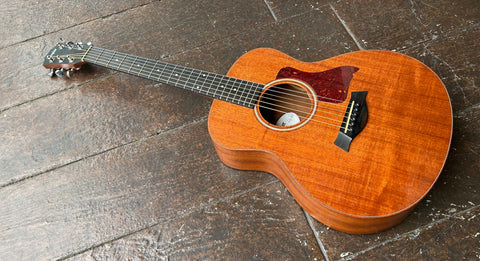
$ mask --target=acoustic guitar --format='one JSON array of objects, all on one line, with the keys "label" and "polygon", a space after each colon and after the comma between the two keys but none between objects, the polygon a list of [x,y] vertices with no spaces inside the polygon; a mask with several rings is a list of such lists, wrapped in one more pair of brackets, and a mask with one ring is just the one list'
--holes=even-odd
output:
[{"label": "acoustic guitar", "polygon": [[231,168],[269,172],[279,178],[302,208],[321,223],[341,231],[361,234],[381,231],[400,223],[426,195],[439,177],[449,150],[452,133],[452,112],[449,96],[439,77],[422,63],[405,55],[389,51],[371,50],[352,52],[321,61],[309,63],[299,61],[281,52],[266,48],[255,49],[241,56],[233,65],[227,75],[218,74],[96,47],[89,43],[58,43],[45,57],[44,66],[50,70],[50,76],[68,74],[87,62],[192,91],[214,99],[209,114],[208,129],[219,158]]}]

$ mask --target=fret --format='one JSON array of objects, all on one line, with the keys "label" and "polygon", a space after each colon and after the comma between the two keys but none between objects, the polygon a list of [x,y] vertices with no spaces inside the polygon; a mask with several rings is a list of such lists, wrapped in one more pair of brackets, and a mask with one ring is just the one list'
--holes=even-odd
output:
[{"label": "fret", "polygon": [[205,72],[201,72],[199,77],[202,79],[202,83],[201,84],[197,84],[197,88],[199,88],[201,86],[206,86],[207,74]]},{"label": "fret", "polygon": [[147,77],[149,79],[151,79],[152,72],[156,69],[156,64],[157,66],[158,61],[155,61],[155,64],[153,65],[149,74]]},{"label": "fret", "polygon": [[[245,105],[245,95],[246,87],[248,83],[248,82],[241,81],[240,88],[241,86],[240,90],[241,89],[239,96],[240,96],[239,99],[239,103],[244,103],[242,104]],[[244,101],[242,102],[242,97]]]},{"label": "fret", "polygon": [[178,85],[178,82],[181,80],[183,72],[185,71],[185,67],[183,67],[182,71],[179,73],[175,74],[176,78],[177,76],[178,78],[175,84],[173,85]]},{"label": "fret", "polygon": [[97,63],[98,60],[102,55],[104,51],[104,49],[102,49],[101,52],[96,58],[94,62],[95,63]]},{"label": "fret", "polygon": [[247,96],[246,94],[245,97],[245,101],[244,101],[246,106],[252,106],[252,101],[254,101],[254,91],[256,90],[255,86],[256,85],[252,82],[249,83],[250,86],[248,90]]},{"label": "fret", "polygon": [[166,82],[168,84],[170,84],[170,79],[173,75],[176,67],[177,67],[177,65],[173,65],[173,68],[172,68],[169,76],[167,77]]},{"label": "fret", "polygon": [[114,51],[112,55],[108,61],[106,65],[108,67],[111,61],[115,55],[116,52]]},{"label": "fret", "polygon": [[227,91],[228,87],[227,82],[228,84],[228,79],[224,76],[222,76],[220,82],[219,86],[218,88],[220,92],[218,97],[222,100],[228,100],[228,95]]},{"label": "fret", "polygon": [[191,86],[193,84],[190,81],[190,80],[192,76],[195,72],[196,70],[194,69],[189,71],[191,72],[188,75],[187,79],[186,79],[184,84],[184,88],[187,88],[187,86]]},{"label": "fret", "polygon": [[136,61],[137,58],[136,55],[134,60],[130,65],[129,70],[128,68],[127,72],[130,73],[132,67]]},{"label": "fret", "polygon": [[193,83],[192,86],[196,86],[198,84],[198,80],[201,74],[201,71],[200,70],[196,70],[198,71],[198,74]]},{"label": "fret", "polygon": [[237,79],[233,78],[233,82],[231,84],[231,88],[232,86],[231,90],[230,95],[231,93],[231,97],[229,96],[230,97],[233,102],[234,100],[236,104],[238,100],[237,98],[238,92],[239,87],[238,89]]},{"label": "fret", "polygon": [[214,98],[229,102],[253,109],[263,85],[218,74],[159,61],[144,58],[136,56],[94,47],[84,57],[86,61],[106,67],[160,82],[182,88]]},{"label": "fret", "polygon": [[210,88],[209,86],[207,93],[205,93],[209,96],[211,96],[211,94],[209,94],[210,90],[212,90],[213,85],[215,81],[216,76],[218,75],[216,74],[209,74],[207,77],[207,81],[208,80],[208,76],[209,77],[213,75],[213,77],[210,82]]},{"label": "fret", "polygon": [[138,74],[140,75],[142,72],[145,66],[149,60],[147,59],[145,59],[145,61],[140,69]]},{"label": "fret", "polygon": [[164,63],[163,66],[163,68],[159,74],[158,73],[157,81],[160,81],[161,82],[160,78],[163,74],[164,73],[167,66],[168,65]]},{"label": "fret", "polygon": [[126,53],[123,58],[119,64],[117,68],[117,70],[120,70],[120,68],[124,61],[127,56]]}]

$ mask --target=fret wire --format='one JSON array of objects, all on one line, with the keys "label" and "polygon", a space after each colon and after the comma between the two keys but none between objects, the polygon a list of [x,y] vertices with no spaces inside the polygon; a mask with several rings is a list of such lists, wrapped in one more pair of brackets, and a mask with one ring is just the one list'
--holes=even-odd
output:
[{"label": "fret wire", "polygon": [[207,75],[207,79],[213,75],[213,77],[209,84],[209,89],[208,87],[207,95],[211,96],[210,92],[209,94],[210,90],[212,90],[213,84],[215,82],[216,74],[214,74],[208,73]]},{"label": "fret wire", "polygon": [[147,78],[150,79],[151,79],[151,75],[152,73],[155,69],[158,62],[159,61],[155,61],[155,64],[153,65],[151,70]]},{"label": "fret wire", "polygon": [[200,70],[196,70],[198,71],[198,74],[194,81],[193,86],[195,86],[198,82],[198,78],[200,77],[201,71]]},{"label": "fret wire", "polygon": [[160,76],[163,75],[164,72],[167,66],[164,62],[163,66],[163,70],[162,68],[161,72],[159,72],[157,79],[159,82],[160,80]]},{"label": "fret wire", "polygon": [[240,86],[241,86],[243,87],[239,89],[241,89],[239,96],[240,95],[239,99],[240,103],[243,96],[244,98],[244,91],[245,93],[247,83],[246,83],[242,81],[241,82]]},{"label": "fret wire", "polygon": [[234,78],[232,84],[231,82],[232,87],[233,87],[231,92],[230,92],[232,95],[231,99],[234,100],[238,97],[236,97],[238,93],[238,87],[236,83],[237,81],[238,80]]},{"label": "fret wire", "polygon": [[124,61],[127,56],[126,53],[123,58],[119,64],[117,68],[117,70],[119,70]]},{"label": "fret wire", "polygon": [[140,74],[142,72],[144,67],[145,67],[145,65],[148,61],[150,59],[145,59],[145,61],[140,70]]},{"label": "fret wire", "polygon": [[[245,83],[241,80],[237,79],[235,82],[235,84],[237,87],[235,93],[235,99],[238,99],[240,103],[241,102],[243,87],[241,86]],[[238,80],[238,84],[237,82]]]},{"label": "fret wire", "polygon": [[112,55],[108,61],[106,66],[109,66],[109,64],[114,56],[115,56],[115,50]]},{"label": "fret wire", "polygon": [[133,62],[131,63],[129,68],[127,72],[130,73],[131,69],[135,62],[136,62],[137,58],[138,57],[134,56],[135,58]]},{"label": "fret wire", "polygon": [[202,71],[201,76],[203,83],[201,85],[205,86],[207,81],[207,77],[208,77],[206,73],[204,71],[203,73]]},{"label": "fret wire", "polygon": [[173,85],[178,85],[178,83],[181,79],[182,75],[185,70],[185,66],[182,71],[180,73],[176,73],[175,76],[178,77],[178,78],[175,84]]},{"label": "fret wire", "polygon": [[251,92],[251,97],[249,98],[251,102],[251,105],[249,106],[253,107],[255,106],[257,99],[257,95],[258,97],[263,89],[263,85],[256,83],[252,82],[252,87],[250,94]]},{"label": "fret wire", "polygon": [[190,79],[193,74],[195,70],[191,70],[190,73],[189,73],[187,78],[184,83],[184,88],[187,88],[188,85],[192,85],[188,83],[190,83]]},{"label": "fret wire", "polygon": [[251,83],[249,82],[244,82],[244,90],[241,95],[241,99],[243,96],[243,106],[246,106],[248,104],[247,100],[249,92],[248,85]]},{"label": "fret wire", "polygon": [[102,51],[97,57],[95,61],[96,63],[97,61],[102,55],[104,51],[104,49],[102,49]]},{"label": "fret wire", "polygon": [[253,85],[252,82],[248,82],[246,85],[247,88],[249,84],[250,85],[251,85],[248,89],[246,88],[245,87],[246,91],[246,95],[242,95],[244,96],[244,105],[246,106],[250,104],[251,103],[246,100],[249,99],[249,94],[251,93],[251,89]]},{"label": "fret wire", "polygon": [[227,89],[227,84],[226,86],[227,80],[225,76],[222,76],[220,82],[219,88],[220,92],[218,97],[223,98],[221,99],[225,99],[225,93]]},{"label": "fret wire", "polygon": [[175,64],[171,70],[171,73],[170,74],[167,78],[167,84],[171,84],[169,82],[171,78],[172,77],[176,67],[177,67]]}]

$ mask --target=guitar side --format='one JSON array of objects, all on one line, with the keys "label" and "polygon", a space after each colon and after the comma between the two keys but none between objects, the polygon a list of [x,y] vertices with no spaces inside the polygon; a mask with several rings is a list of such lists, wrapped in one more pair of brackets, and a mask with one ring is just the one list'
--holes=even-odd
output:
[{"label": "guitar side", "polygon": [[297,129],[289,131],[278,131],[267,128],[258,121],[253,110],[218,100],[213,102],[209,117],[209,131],[214,145],[221,160],[230,167],[247,170],[258,170],[271,173],[280,179],[300,205],[317,220],[335,229],[352,233],[372,233],[392,227],[402,221],[428,192],[436,181],[443,167],[450,146],[452,127],[452,115],[450,101],[444,86],[435,74],[422,63],[401,54],[384,51],[363,51],[346,54],[315,63],[307,63],[296,60],[278,51],[263,48],[251,51],[242,56],[231,68],[228,76],[265,84],[275,79],[282,68],[289,67],[308,72],[320,72],[340,66],[352,66],[359,68],[350,83],[347,102],[352,91],[369,91],[366,99],[369,114],[368,122],[363,130],[352,142],[350,151],[346,152],[333,144],[340,128],[311,121]]}]

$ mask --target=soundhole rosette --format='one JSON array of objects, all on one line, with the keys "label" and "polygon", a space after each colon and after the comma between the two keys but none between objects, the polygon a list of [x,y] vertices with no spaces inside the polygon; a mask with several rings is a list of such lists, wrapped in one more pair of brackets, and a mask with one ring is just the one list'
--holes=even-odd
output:
[{"label": "soundhole rosette", "polygon": [[[283,78],[272,81],[265,85],[260,95],[254,110],[257,120],[265,127],[278,131],[290,131],[300,128],[309,122],[313,117],[317,108],[317,101],[316,94],[310,85],[300,80],[288,78]],[[277,125],[277,122],[282,122],[282,116],[293,113],[300,119],[293,124],[282,126]]]}]

